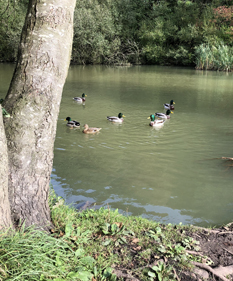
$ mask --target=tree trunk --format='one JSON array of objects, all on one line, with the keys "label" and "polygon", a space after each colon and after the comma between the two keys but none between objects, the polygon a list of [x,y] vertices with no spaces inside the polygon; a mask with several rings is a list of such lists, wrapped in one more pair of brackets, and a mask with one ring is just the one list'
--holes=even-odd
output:
[{"label": "tree trunk", "polygon": [[5,123],[5,128],[8,148],[9,168],[9,197],[11,208],[12,219],[15,224],[23,223],[27,226],[34,224],[45,229],[49,228],[51,223],[48,202],[49,185],[53,162],[53,151],[57,121],[62,93],[69,66],[73,35],[73,16],[76,0],[30,0],[24,27],[22,32],[17,63],[8,93],[4,102],[4,106],[13,118],[6,118]]},{"label": "tree trunk", "polygon": [[3,124],[2,111],[1,104],[0,106],[0,148],[1,146],[0,153],[0,160],[1,158],[0,165],[0,177],[1,181],[0,186],[0,230],[3,228],[8,228],[11,226],[10,207],[8,196],[8,162],[7,147],[7,143]]}]

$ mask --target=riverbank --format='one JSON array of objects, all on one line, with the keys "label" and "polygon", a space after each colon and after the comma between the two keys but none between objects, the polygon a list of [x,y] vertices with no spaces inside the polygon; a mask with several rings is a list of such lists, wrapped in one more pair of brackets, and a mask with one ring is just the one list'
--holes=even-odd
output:
[{"label": "riverbank", "polygon": [[22,229],[9,235],[2,233],[0,237],[0,280],[52,280],[56,281],[71,280],[95,281],[100,280],[179,280],[208,280],[232,280],[233,274],[233,223],[218,229],[207,229],[190,226],[163,224],[132,216],[127,217],[119,214],[117,210],[102,208],[98,210],[90,209],[79,211],[64,204],[64,200],[51,191],[50,200],[51,215],[54,226],[49,234],[31,229]]}]

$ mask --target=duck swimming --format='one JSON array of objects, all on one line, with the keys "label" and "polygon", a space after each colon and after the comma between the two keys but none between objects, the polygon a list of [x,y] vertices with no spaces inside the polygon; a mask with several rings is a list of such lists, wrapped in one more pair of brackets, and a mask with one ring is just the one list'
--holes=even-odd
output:
[{"label": "duck swimming", "polygon": [[86,134],[94,134],[100,131],[102,128],[90,127],[89,128],[88,124],[84,124],[84,130],[82,132]]},{"label": "duck swimming", "polygon": [[82,97],[74,97],[73,99],[78,102],[85,102],[86,99],[85,98],[87,95],[86,96],[84,92],[82,95]]},{"label": "duck swimming", "polygon": [[71,117],[68,117],[64,120],[67,121],[68,121],[66,125],[69,127],[74,128],[80,127],[80,123],[74,120],[72,122]]},{"label": "duck swimming", "polygon": [[169,110],[167,109],[174,110],[175,109],[173,104],[174,104],[176,103],[172,100],[171,99],[170,104],[168,103],[163,104],[165,109],[166,109]]},{"label": "duck swimming", "polygon": [[151,122],[149,124],[150,126],[157,127],[162,126],[164,124],[165,120],[155,119],[155,115],[153,114],[151,115],[149,115],[151,116],[146,119],[151,119]]},{"label": "duck swimming", "polygon": [[122,123],[124,121],[123,117],[125,117],[121,112],[120,114],[119,112],[118,117],[114,116],[107,116],[107,120],[111,121],[112,122]]},{"label": "duck swimming", "polygon": [[169,108],[166,112],[167,113],[155,113],[155,116],[159,118],[163,119],[167,120],[165,119],[170,119],[170,113],[174,114],[173,113]]}]

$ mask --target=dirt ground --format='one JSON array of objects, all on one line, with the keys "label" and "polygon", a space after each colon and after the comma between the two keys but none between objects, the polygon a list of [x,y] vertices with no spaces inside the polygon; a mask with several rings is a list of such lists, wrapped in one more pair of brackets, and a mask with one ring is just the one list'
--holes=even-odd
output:
[{"label": "dirt ground", "polygon": [[[216,229],[212,230],[207,229],[199,228],[197,232],[185,233],[189,236],[200,242],[200,249],[198,252],[192,253],[203,257],[202,264],[196,264],[195,274],[191,274],[190,278],[186,277],[188,279],[185,279],[185,275],[179,280],[188,280],[192,281],[201,280],[233,280],[233,223],[229,223],[228,225],[221,228]],[[213,263],[208,266],[205,266],[206,261],[204,257],[207,256]]]},{"label": "dirt ground", "polygon": [[[174,263],[174,270],[175,280],[180,281],[200,281],[204,280],[217,281],[226,281],[233,280],[233,222],[224,227],[212,230],[199,227],[194,227],[197,229],[194,231],[185,231],[185,235],[193,238],[200,243],[198,251],[186,251],[190,254],[195,255],[201,258],[201,262],[193,262],[194,267],[192,271],[186,272],[179,272]],[[132,263],[127,269],[118,267],[114,271],[114,272],[120,280],[129,281],[140,281],[140,278],[131,273],[137,268],[138,268],[138,264]],[[156,264],[156,260],[152,258],[148,263],[152,266]],[[164,257],[162,261],[167,264],[171,262]]]}]

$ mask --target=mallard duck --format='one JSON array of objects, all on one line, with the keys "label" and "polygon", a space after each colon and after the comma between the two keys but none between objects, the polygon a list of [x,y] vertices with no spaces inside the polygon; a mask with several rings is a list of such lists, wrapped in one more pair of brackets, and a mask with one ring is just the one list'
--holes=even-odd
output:
[{"label": "mallard duck", "polygon": [[119,112],[118,117],[114,116],[107,116],[107,120],[111,121],[112,122],[122,123],[124,121],[123,117],[125,117],[121,112],[120,114]]},{"label": "mallard duck", "polygon": [[75,128],[80,127],[80,123],[74,120],[71,120],[71,117],[68,117],[64,120],[67,121],[68,121],[66,125],[72,128]]},{"label": "mallard duck", "polygon": [[156,119],[155,120],[155,115],[153,114],[151,115],[146,119],[150,119],[152,121],[148,124],[151,126],[156,127],[157,126],[158,127],[163,125],[165,121],[166,120]]},{"label": "mallard duck", "polygon": [[159,118],[163,119],[167,120],[165,119],[170,119],[170,113],[174,114],[173,113],[169,108],[166,112],[167,113],[155,113],[155,116]]},{"label": "mallard duck", "polygon": [[82,132],[86,134],[93,134],[98,132],[103,128],[89,127],[88,124],[84,124],[84,130]]},{"label": "mallard duck", "polygon": [[167,109],[174,110],[175,109],[173,104],[174,104],[176,103],[172,100],[171,99],[170,104],[168,103],[163,104],[165,109],[166,109],[169,110]]},{"label": "mallard duck", "polygon": [[84,92],[82,95],[82,97],[74,97],[73,99],[78,102],[85,102],[86,99],[85,98],[87,95],[86,96]]}]

